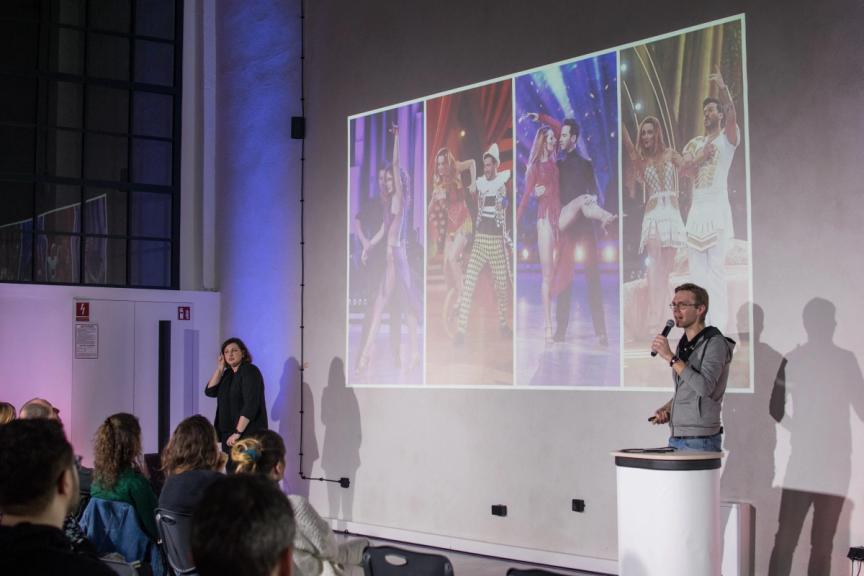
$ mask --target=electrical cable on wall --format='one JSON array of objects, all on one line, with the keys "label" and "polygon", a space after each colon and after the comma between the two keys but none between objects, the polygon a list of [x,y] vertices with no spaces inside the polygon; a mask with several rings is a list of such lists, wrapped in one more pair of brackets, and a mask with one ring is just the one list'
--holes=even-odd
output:
[{"label": "electrical cable on wall", "polygon": [[337,483],[343,488],[347,488],[351,485],[349,478],[330,479],[322,477],[314,478],[305,475],[303,471],[304,390],[305,352],[304,340],[305,320],[305,9],[304,0],[300,0],[300,94],[301,114],[299,118],[292,118],[292,138],[299,138],[301,142],[299,199],[300,207],[300,322],[300,359],[299,363],[300,399],[299,414],[300,418],[299,435],[299,460],[298,471],[301,479]]}]

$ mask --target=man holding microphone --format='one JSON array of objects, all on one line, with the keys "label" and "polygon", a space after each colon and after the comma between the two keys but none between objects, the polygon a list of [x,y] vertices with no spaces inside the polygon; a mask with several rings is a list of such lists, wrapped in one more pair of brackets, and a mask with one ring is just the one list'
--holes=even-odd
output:
[{"label": "man holding microphone", "polygon": [[655,424],[670,424],[669,446],[679,451],[721,451],[722,437],[721,412],[735,341],[726,337],[716,327],[704,325],[709,303],[708,292],[703,288],[690,282],[676,287],[670,308],[673,313],[675,326],[685,330],[674,354],[670,348],[667,337],[662,334],[655,337],[651,347],[652,353],[670,364],[673,373],[674,393],[672,399],[657,410],[649,420]]}]

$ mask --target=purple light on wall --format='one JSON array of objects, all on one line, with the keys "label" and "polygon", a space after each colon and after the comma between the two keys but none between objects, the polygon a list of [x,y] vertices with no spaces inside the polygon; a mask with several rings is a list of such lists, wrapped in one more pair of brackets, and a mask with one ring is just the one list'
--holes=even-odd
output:
[{"label": "purple light on wall", "polygon": [[[299,196],[300,142],[290,138],[290,116],[300,115],[300,26],[299,3],[270,0],[217,3],[216,54],[216,253],[218,286],[222,294],[221,337],[238,336],[246,342],[264,376],[269,413],[296,417],[274,405],[275,399],[294,396],[280,393],[292,380],[288,372],[291,358],[299,355]],[[271,417],[271,428],[278,428]]]}]

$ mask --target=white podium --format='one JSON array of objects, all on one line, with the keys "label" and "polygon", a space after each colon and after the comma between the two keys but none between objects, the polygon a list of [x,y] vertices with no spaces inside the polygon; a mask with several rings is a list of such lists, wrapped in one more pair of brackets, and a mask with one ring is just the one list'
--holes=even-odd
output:
[{"label": "white podium", "polygon": [[618,538],[619,576],[721,576],[721,542],[719,508],[719,484],[722,452],[675,452],[659,453],[622,451],[613,453],[617,470]]}]

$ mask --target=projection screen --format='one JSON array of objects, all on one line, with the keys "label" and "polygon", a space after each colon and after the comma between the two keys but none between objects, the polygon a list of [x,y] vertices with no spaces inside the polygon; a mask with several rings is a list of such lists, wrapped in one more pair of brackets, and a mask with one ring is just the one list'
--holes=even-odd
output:
[{"label": "projection screen", "polygon": [[[708,322],[732,338],[750,333],[752,292],[745,18],[740,15],[348,117],[348,170],[347,353],[349,386],[639,390],[671,388],[668,364],[649,355],[651,341],[671,316],[669,305],[674,287],[691,281],[709,290]],[[739,341],[729,378],[729,391],[752,391],[752,349]],[[673,348],[683,331],[676,329],[669,336]]]}]

